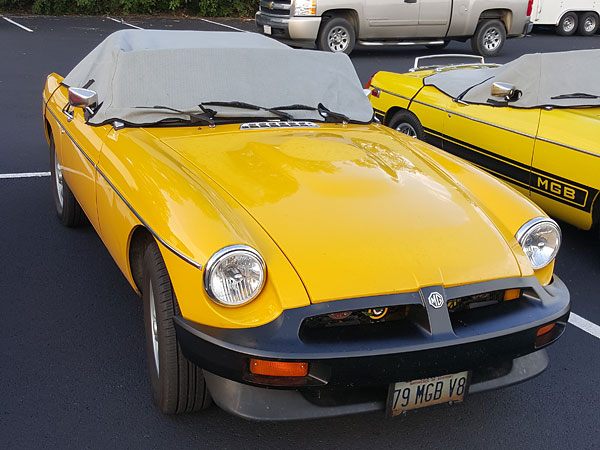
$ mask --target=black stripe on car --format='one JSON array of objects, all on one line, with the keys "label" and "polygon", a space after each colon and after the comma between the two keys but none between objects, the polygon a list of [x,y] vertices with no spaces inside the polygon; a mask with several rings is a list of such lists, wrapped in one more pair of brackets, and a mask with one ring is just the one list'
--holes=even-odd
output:
[{"label": "black stripe on car", "polygon": [[428,128],[424,128],[426,141],[453,154],[469,161],[485,169],[499,178],[516,185],[586,212],[591,212],[593,201],[599,191],[592,188],[554,174],[537,169],[489,151]]}]

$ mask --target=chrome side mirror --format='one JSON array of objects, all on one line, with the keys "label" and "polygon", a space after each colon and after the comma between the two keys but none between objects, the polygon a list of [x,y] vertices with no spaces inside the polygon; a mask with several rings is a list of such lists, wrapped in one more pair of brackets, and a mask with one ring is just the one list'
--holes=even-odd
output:
[{"label": "chrome side mirror", "polygon": [[507,101],[514,101],[518,100],[521,96],[521,91],[517,90],[515,86],[507,83],[499,82],[493,82],[491,89],[491,95],[495,97],[499,97]]},{"label": "chrome side mirror", "polygon": [[69,104],[73,107],[90,108],[97,104],[98,98],[96,91],[80,88],[70,87],[68,88]]}]

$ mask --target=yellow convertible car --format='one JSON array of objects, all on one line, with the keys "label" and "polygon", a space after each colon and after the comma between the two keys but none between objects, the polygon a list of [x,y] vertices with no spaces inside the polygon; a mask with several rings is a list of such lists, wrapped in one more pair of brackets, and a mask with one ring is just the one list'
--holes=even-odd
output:
[{"label": "yellow convertible car", "polygon": [[154,401],[165,414],[203,409],[213,400],[223,409],[247,418],[269,420],[312,418],[378,410],[394,415],[433,404],[463,401],[466,395],[523,381],[540,373],[548,364],[544,348],[562,335],[570,310],[569,292],[552,270],[561,239],[560,228],[535,205],[489,175],[452,156],[372,121],[373,111],[347,55],[295,50],[255,33],[128,31],[111,35],[65,76],[49,74],[43,93],[43,117],[50,150],[54,198],[58,218],[67,226],[91,222],[130,284],[143,298],[148,370]]},{"label": "yellow convertible car", "polygon": [[597,78],[600,68],[600,49],[569,52],[525,55],[510,63],[500,66],[480,63],[456,65],[429,65],[437,59],[460,55],[441,55],[419,58],[411,72],[403,75],[380,71],[370,80],[371,100],[377,116],[384,124],[430,143],[486,169],[532,199],[550,215],[587,231],[600,222],[600,85]]}]

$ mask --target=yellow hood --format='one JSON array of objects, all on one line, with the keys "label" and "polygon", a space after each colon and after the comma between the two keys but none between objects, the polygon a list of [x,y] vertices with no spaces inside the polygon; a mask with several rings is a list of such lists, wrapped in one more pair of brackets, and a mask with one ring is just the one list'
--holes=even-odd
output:
[{"label": "yellow hood", "polygon": [[293,265],[304,284],[312,302],[418,290],[421,286],[436,285],[448,286],[521,275],[521,270],[505,238],[469,195],[419,151],[420,142],[377,127],[331,125],[314,130],[279,130],[219,131],[175,137],[156,132],[164,142],[189,161],[191,169],[211,178],[241,204],[268,233]]}]

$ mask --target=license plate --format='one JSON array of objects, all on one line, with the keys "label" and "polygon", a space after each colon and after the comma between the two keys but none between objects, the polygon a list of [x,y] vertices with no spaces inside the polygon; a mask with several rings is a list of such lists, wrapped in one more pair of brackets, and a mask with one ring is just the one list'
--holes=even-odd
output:
[{"label": "license plate", "polygon": [[388,412],[393,416],[397,415],[410,410],[443,403],[452,402],[459,402],[463,400],[468,387],[468,371],[458,373],[440,376],[432,378],[423,379],[406,382],[398,382],[391,385],[388,397]]},{"label": "license plate", "polygon": [[272,30],[271,26],[267,25],[264,25],[264,33],[270,35],[271,35],[272,31]]}]

